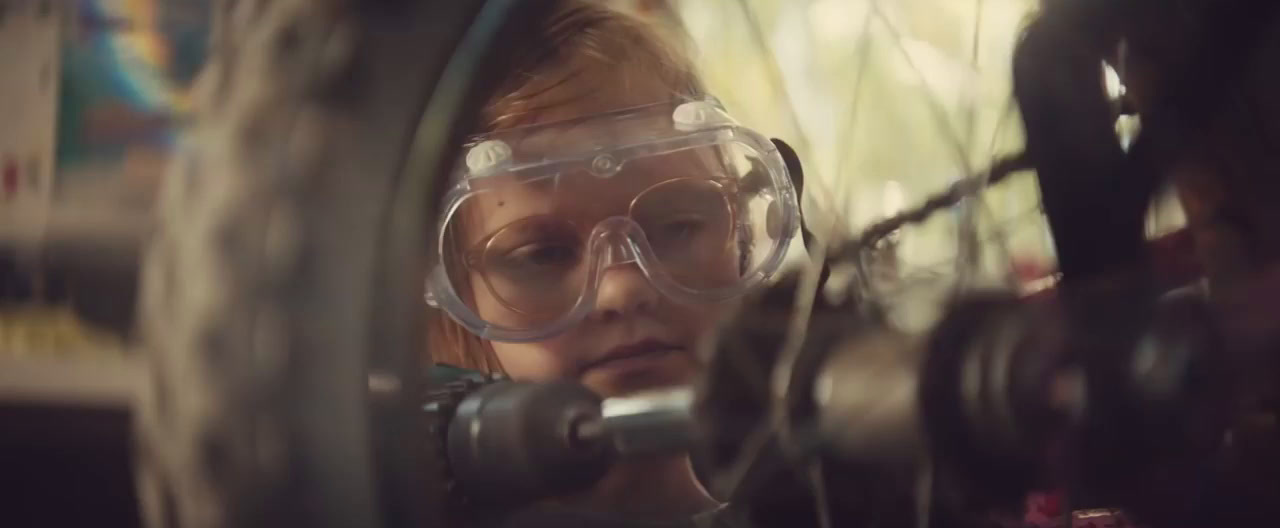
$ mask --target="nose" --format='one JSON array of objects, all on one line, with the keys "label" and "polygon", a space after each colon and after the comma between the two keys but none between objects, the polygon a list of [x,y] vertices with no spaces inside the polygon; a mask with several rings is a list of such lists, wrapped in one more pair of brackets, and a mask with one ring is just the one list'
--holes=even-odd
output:
[{"label": "nose", "polygon": [[638,265],[638,249],[634,246],[632,238],[638,228],[632,221],[624,217],[614,217],[601,222],[597,232],[599,246],[594,250],[602,252],[599,263],[601,267],[597,285],[595,306],[591,318],[596,321],[607,322],[652,310],[660,301],[660,296]]},{"label": "nose", "polygon": [[592,318],[598,321],[607,322],[651,311],[659,304],[659,294],[653,287],[635,262],[611,266],[603,270],[598,287],[596,303]]}]

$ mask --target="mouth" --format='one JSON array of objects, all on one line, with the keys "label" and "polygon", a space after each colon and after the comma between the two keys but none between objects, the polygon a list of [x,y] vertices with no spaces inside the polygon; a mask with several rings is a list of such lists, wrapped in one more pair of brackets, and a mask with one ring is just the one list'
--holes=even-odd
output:
[{"label": "mouth", "polygon": [[608,370],[628,370],[634,368],[640,368],[655,361],[661,360],[669,355],[681,352],[683,347],[670,343],[654,339],[650,339],[614,348],[602,356],[585,363],[580,370],[583,374],[589,371]]}]

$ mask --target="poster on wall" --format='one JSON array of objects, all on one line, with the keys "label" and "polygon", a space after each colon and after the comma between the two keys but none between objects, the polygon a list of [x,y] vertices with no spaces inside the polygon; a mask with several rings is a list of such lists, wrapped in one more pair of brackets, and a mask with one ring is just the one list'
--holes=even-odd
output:
[{"label": "poster on wall", "polygon": [[203,62],[209,29],[211,0],[0,0],[0,101],[0,114],[6,122],[0,128],[0,237],[43,238],[55,227],[97,233],[92,226],[120,222],[128,226],[148,214],[188,107],[187,89]]},{"label": "poster on wall", "polygon": [[152,201],[188,105],[187,89],[203,61],[208,34],[209,0],[78,0],[62,41],[62,60],[57,128],[57,198],[66,202],[109,201],[112,206],[144,208]]}]

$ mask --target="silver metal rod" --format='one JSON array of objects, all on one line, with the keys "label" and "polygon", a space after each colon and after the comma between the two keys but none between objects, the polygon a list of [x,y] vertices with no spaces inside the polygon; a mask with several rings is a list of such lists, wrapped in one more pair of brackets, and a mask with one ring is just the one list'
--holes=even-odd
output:
[{"label": "silver metal rod", "polygon": [[697,436],[692,411],[694,399],[693,387],[677,387],[627,396],[606,399],[602,404],[602,420],[598,426],[585,425],[579,434],[590,434],[586,431],[598,427],[598,432],[610,440],[619,456],[641,456],[682,452],[693,446]]}]

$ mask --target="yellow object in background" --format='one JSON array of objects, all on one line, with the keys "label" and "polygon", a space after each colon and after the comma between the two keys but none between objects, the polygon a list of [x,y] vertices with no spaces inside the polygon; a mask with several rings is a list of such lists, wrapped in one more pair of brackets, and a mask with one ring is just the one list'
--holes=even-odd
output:
[{"label": "yellow object in background", "polygon": [[116,335],[94,328],[81,320],[69,307],[36,305],[0,309],[0,358],[37,358],[41,359],[56,358],[79,359],[125,356],[125,346],[123,340]]}]

